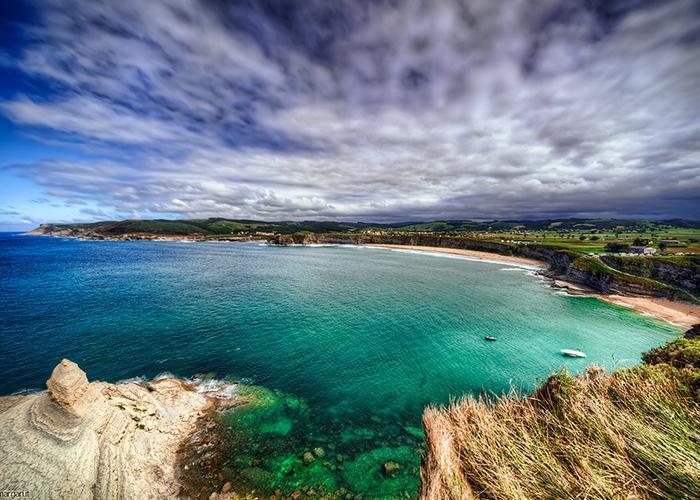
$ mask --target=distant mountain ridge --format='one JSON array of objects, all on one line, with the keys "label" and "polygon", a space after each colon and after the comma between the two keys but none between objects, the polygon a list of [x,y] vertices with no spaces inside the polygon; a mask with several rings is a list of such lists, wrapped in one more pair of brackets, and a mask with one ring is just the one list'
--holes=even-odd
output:
[{"label": "distant mountain ridge", "polygon": [[137,233],[145,233],[159,235],[219,235],[265,233],[275,233],[288,234],[300,232],[322,233],[329,232],[350,232],[375,229],[380,230],[419,232],[446,232],[495,231],[512,229],[565,231],[572,230],[614,230],[635,231],[661,229],[670,227],[694,229],[700,229],[700,221],[696,220],[676,219],[653,221],[639,219],[585,219],[581,218],[528,220],[499,220],[483,221],[461,220],[413,221],[394,223],[347,222],[329,221],[263,221],[243,219],[210,218],[174,220],[163,219],[106,221],[88,223],[42,224],[29,234],[54,234],[64,231],[88,232],[110,236]]}]

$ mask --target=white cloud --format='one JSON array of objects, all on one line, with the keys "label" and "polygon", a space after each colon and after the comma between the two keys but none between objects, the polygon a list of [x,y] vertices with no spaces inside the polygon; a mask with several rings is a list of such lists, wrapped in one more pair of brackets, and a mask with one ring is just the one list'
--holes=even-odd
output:
[{"label": "white cloud", "polygon": [[614,1],[603,6],[603,13],[565,2],[456,2],[409,1],[398,4],[351,2],[299,2],[283,19],[260,4],[226,7],[184,0],[97,2],[43,1],[44,20],[31,30],[40,42],[27,48],[19,65],[26,73],[50,80],[61,90],[44,100],[24,96],[2,103],[1,108],[15,122],[72,135],[109,160],[43,162],[18,168],[49,190],[118,210],[198,216],[377,219],[556,216],[561,215],[700,216],[700,121],[699,15],[691,1],[678,0],[617,12]]}]

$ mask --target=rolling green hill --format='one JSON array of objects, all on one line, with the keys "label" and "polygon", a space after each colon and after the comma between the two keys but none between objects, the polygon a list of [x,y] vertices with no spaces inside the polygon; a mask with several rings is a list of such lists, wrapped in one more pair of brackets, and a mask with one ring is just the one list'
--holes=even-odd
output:
[{"label": "rolling green hill", "polygon": [[549,233],[631,233],[666,232],[670,230],[700,230],[700,221],[683,220],[659,221],[609,219],[570,219],[526,221],[520,220],[498,220],[486,221],[452,220],[422,222],[378,223],[325,221],[279,221],[271,222],[252,220],[237,220],[221,218],[209,218],[207,219],[169,220],[164,219],[109,221],[79,224],[50,224],[56,230],[70,229],[87,230],[106,235],[117,235],[129,233],[141,233],[179,235],[191,235],[196,234],[209,235],[244,234],[259,232],[272,232],[284,234],[303,232],[321,233],[330,232],[352,232],[371,229],[401,232],[431,232],[450,233],[473,232],[524,232],[529,231]]}]

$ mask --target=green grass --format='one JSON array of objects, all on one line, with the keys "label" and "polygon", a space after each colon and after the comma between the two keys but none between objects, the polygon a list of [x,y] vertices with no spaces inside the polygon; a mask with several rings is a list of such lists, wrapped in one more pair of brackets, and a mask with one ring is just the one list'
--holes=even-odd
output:
[{"label": "green grass", "polygon": [[649,497],[700,498],[700,360],[700,340],[680,339],[646,356],[647,364],[606,374],[601,368],[590,367],[584,375],[574,377],[565,372],[552,375],[531,397],[521,398],[513,395],[496,400],[465,399],[446,408],[427,408],[424,420],[428,445],[422,472],[422,494],[424,498],[588,498]]}]

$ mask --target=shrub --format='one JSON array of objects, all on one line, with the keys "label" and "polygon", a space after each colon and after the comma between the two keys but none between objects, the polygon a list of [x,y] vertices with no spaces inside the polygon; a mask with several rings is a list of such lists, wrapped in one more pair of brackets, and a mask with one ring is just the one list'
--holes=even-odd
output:
[{"label": "shrub", "polygon": [[620,243],[614,242],[610,242],[605,245],[605,249],[607,252],[616,253],[622,252],[627,250],[631,247],[627,244]]}]

